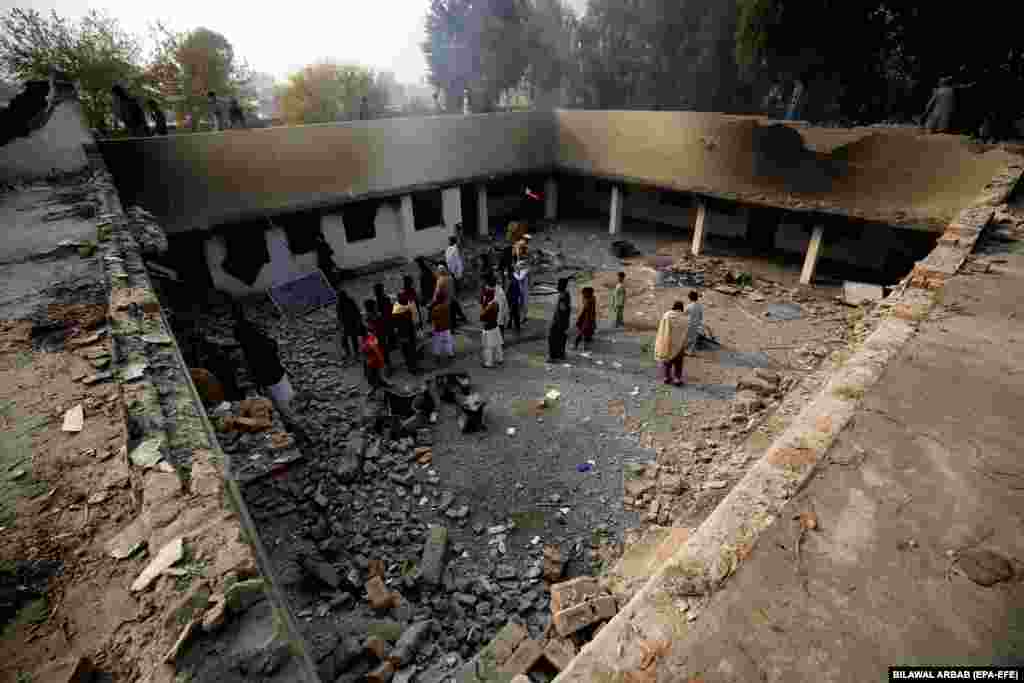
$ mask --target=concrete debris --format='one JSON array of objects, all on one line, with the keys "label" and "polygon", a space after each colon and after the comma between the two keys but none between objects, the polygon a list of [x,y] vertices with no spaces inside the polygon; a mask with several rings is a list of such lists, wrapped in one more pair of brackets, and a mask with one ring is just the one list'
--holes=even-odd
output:
[{"label": "concrete debris", "polygon": [[989,586],[1011,579],[1014,574],[1012,565],[1008,559],[998,554],[988,550],[972,550],[961,553],[957,559],[957,566],[970,580],[982,586]]},{"label": "concrete debris", "polygon": [[184,557],[184,542],[181,536],[166,544],[132,584],[131,591],[136,592],[146,589],[158,577]]},{"label": "concrete debris", "polygon": [[202,627],[204,632],[211,633],[220,629],[226,623],[227,609],[227,601],[224,595],[215,592],[210,599],[210,604],[202,619]]},{"label": "concrete debris", "polygon": [[386,640],[378,636],[369,636],[364,643],[364,650],[371,654],[379,660],[384,660],[388,652],[388,645]]},{"label": "concrete debris", "polygon": [[184,626],[177,640],[165,656],[163,661],[167,664],[174,664],[178,657],[182,649],[187,643],[199,625],[200,621],[192,620]]},{"label": "concrete debris", "polygon": [[553,583],[561,579],[564,567],[561,551],[558,545],[552,544],[545,544],[543,551],[543,576],[546,581]]},{"label": "concrete debris", "polygon": [[424,547],[420,565],[420,570],[423,581],[431,585],[436,585],[440,582],[442,572],[444,568],[444,557],[448,540],[448,530],[444,527],[435,525],[430,527],[427,540]]},{"label": "concrete debris", "polygon": [[424,644],[432,628],[432,621],[428,620],[415,623],[404,631],[387,659],[398,669],[414,661],[417,653]]},{"label": "concrete debris", "polygon": [[62,431],[76,433],[81,432],[84,427],[84,411],[83,406],[79,404],[65,412],[64,419],[62,427]]},{"label": "concrete debris", "polygon": [[845,281],[843,285],[843,294],[842,299],[843,303],[852,306],[859,306],[863,304],[881,300],[884,296],[884,291],[882,286],[871,284],[848,281]]},{"label": "concrete debris", "polygon": [[238,614],[245,612],[253,605],[266,598],[263,578],[254,578],[247,580],[235,582],[225,591],[225,602],[232,612]]},{"label": "concrete debris", "polygon": [[148,468],[156,466],[163,458],[163,447],[165,443],[165,437],[161,435],[145,440],[134,449],[129,456],[130,461],[137,467]]},{"label": "concrete debris", "polygon": [[759,396],[766,397],[770,397],[777,393],[779,385],[778,382],[770,382],[755,374],[740,379],[737,384],[737,392],[749,391]]},{"label": "concrete debris", "polygon": [[395,668],[392,663],[387,661],[366,675],[366,679],[368,683],[386,683],[391,680],[395,672]]},{"label": "concrete debris", "polygon": [[577,653],[577,649],[575,645],[571,640],[563,638],[550,638],[545,645],[543,654],[546,660],[557,670],[561,671],[567,668]]},{"label": "concrete debris", "polygon": [[614,617],[618,608],[614,597],[605,593],[596,579],[592,577],[580,577],[563,583],[552,585],[551,590],[551,608],[553,616],[553,623],[558,634],[563,637],[570,635],[592,624]]}]

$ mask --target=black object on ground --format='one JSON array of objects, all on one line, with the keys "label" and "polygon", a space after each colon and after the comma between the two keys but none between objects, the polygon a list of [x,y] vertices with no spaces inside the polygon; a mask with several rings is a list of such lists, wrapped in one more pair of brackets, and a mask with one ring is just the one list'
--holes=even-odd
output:
[{"label": "black object on ground", "polygon": [[626,240],[618,240],[611,243],[610,248],[612,254],[618,258],[626,258],[641,255],[641,252],[630,242]]},{"label": "black object on ground", "polygon": [[779,304],[772,304],[768,305],[765,311],[764,316],[770,320],[785,321],[796,320],[802,318],[802,310],[800,306],[796,304],[783,303]]}]

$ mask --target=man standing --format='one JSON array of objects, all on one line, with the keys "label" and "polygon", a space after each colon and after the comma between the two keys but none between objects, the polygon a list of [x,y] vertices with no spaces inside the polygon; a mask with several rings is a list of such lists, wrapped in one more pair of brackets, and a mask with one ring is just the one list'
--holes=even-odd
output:
[{"label": "man standing", "polygon": [[664,384],[668,385],[672,384],[683,385],[683,360],[685,352],[688,327],[688,322],[683,303],[678,301],[673,304],[673,308],[664,314],[660,322],[655,342],[654,356],[657,361],[663,364],[664,370]]},{"label": "man standing", "polygon": [[154,130],[156,135],[161,136],[166,136],[168,132],[166,116],[159,104],[153,99],[149,99],[147,103],[151,115],[154,121]]},{"label": "man standing", "polygon": [[549,351],[548,362],[555,362],[565,359],[565,349],[568,337],[568,331],[571,320],[571,299],[567,290],[568,278],[559,278],[557,285],[558,297],[554,314],[549,331]]},{"label": "man standing", "polygon": [[624,327],[625,286],[624,287],[625,272],[620,271],[618,274],[618,282],[611,295],[610,308],[615,317],[615,327],[620,328]]},{"label": "man standing", "polygon": [[513,273],[513,275],[518,291],[519,323],[520,325],[526,321],[528,313],[529,291],[529,269],[524,261],[520,261],[516,263]]},{"label": "man standing", "polygon": [[464,265],[457,238],[453,236],[449,238],[449,246],[446,250],[445,256],[450,282],[449,301],[453,333],[460,324],[468,323],[468,319],[461,308],[458,299],[460,288],[460,281],[464,273]]},{"label": "man standing", "polygon": [[482,363],[484,367],[490,368],[503,363],[502,338],[498,323],[500,315],[500,305],[496,297],[496,280],[492,274],[487,274],[486,283],[481,294],[481,321],[483,325],[482,340]]},{"label": "man standing", "polygon": [[345,290],[338,288],[337,293],[337,311],[339,327],[339,345],[345,361],[349,361],[358,357],[360,350],[360,338],[365,336],[365,328],[358,305]]},{"label": "man standing", "polygon": [[371,119],[367,95],[361,97],[359,116],[359,120],[367,120]]},{"label": "man standing", "polygon": [[951,132],[957,99],[956,90],[971,87],[974,83],[967,85],[954,85],[951,77],[944,77],[940,80],[927,105],[923,116],[925,129],[930,133],[940,132]]},{"label": "man standing", "polygon": [[120,119],[132,137],[148,137],[150,132],[143,109],[135,99],[129,95],[121,85],[115,85],[111,88],[113,104],[113,111],[116,117]]},{"label": "man standing", "polygon": [[235,97],[231,97],[229,105],[229,117],[231,128],[246,128],[246,123],[245,114],[237,98]]},{"label": "man standing", "polygon": [[289,378],[281,363],[277,343],[246,319],[240,307],[236,305],[234,312],[235,321],[234,334],[242,349],[252,378],[261,392],[269,393],[273,403],[280,413],[286,425],[294,430],[297,426],[291,404],[294,394]]},{"label": "man standing", "polygon": [[685,311],[687,315],[688,323],[687,333],[686,352],[691,354],[695,351],[699,337],[703,332],[703,325],[704,309],[703,304],[699,303],[699,295],[696,290],[692,290],[688,296],[690,302],[686,307]]},{"label": "man standing", "polygon": [[208,95],[209,114],[211,129],[221,131],[225,129],[225,119],[222,106],[217,97],[216,92],[210,91]]}]

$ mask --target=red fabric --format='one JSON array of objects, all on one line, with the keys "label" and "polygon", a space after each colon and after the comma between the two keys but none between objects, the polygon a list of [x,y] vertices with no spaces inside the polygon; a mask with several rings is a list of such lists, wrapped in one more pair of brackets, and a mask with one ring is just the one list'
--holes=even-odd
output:
[{"label": "red fabric", "polygon": [[367,363],[368,367],[375,369],[382,369],[385,365],[385,359],[378,340],[373,332],[365,336],[361,340],[361,350],[366,356]]},{"label": "red fabric", "polygon": [[367,320],[367,327],[370,333],[375,336],[378,340],[386,335],[388,328],[386,321],[379,317],[378,317]]},{"label": "red fabric", "polygon": [[480,299],[480,303],[482,307],[486,307],[495,297],[495,290],[490,287],[484,287],[481,291]]}]

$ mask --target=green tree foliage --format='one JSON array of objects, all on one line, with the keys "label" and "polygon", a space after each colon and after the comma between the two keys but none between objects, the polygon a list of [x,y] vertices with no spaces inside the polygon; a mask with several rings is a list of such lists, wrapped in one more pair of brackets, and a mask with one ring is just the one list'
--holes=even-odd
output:
[{"label": "green tree foliage", "polygon": [[377,86],[374,71],[361,66],[324,61],[306,67],[290,76],[287,84],[279,88],[278,100],[282,116],[290,124],[324,123],[357,118],[362,97],[367,97],[372,109],[376,111],[387,103],[387,91]]},{"label": "green tree foliage", "polygon": [[54,12],[47,16],[30,9],[13,8],[0,18],[0,67],[8,76],[18,80],[47,79],[53,68],[62,71],[78,82],[80,98],[86,118],[92,127],[105,130],[111,120],[110,90],[113,85],[119,83],[136,92],[148,80],[142,66],[141,49],[137,39],[122,29],[117,20],[95,11],[90,12],[78,22],[72,22],[60,17]]},{"label": "green tree foliage", "polygon": [[154,78],[159,78],[159,88],[168,100],[174,102],[179,115],[191,115],[193,129],[197,129],[201,119],[208,115],[208,92],[215,92],[218,97],[241,96],[245,99],[251,99],[251,94],[246,89],[252,75],[246,63],[236,57],[230,41],[220,33],[201,27],[188,32],[176,33],[157,25],[158,42],[157,55],[149,71]]},{"label": "green tree foliage", "polygon": [[530,33],[529,20],[532,7],[524,0],[432,0],[426,19],[427,40],[421,45],[428,65],[430,83],[444,91],[447,106],[453,110],[461,107],[464,91],[469,89],[474,111],[488,111],[493,109],[503,92],[519,84],[527,69]]}]

